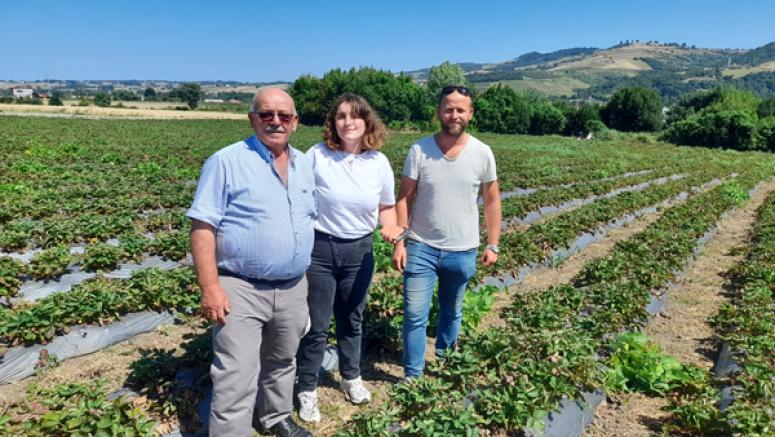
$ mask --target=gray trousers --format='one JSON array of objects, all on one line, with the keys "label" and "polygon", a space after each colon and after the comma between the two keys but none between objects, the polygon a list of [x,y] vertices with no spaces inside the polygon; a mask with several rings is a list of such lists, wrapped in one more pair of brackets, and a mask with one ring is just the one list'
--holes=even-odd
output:
[{"label": "gray trousers", "polygon": [[209,423],[209,435],[213,437],[253,436],[253,418],[267,429],[291,414],[293,390],[296,368],[295,357],[300,339],[308,328],[307,281],[305,276],[295,283],[275,284],[262,281],[251,282],[235,277],[222,275],[218,278],[228,297],[231,309],[224,326],[216,324],[213,330],[213,342],[214,358],[210,371],[213,387],[213,393]]}]

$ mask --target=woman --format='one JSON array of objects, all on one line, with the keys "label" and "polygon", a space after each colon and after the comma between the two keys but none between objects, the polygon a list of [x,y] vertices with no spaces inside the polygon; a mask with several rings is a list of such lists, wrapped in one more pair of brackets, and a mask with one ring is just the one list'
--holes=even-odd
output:
[{"label": "woman", "polygon": [[362,331],[361,326],[367,293],[374,269],[374,259],[372,251],[372,234],[378,223],[382,226],[381,236],[391,242],[403,230],[398,227],[394,205],[394,176],[388,160],[378,149],[383,145],[387,131],[376,113],[363,97],[347,92],[338,98],[326,117],[323,142],[312,147],[307,153],[315,174],[318,215],[315,222],[315,240],[310,267],[307,274],[309,285],[308,301],[310,310],[311,330],[301,341],[297,357],[299,417],[306,422],[318,422],[320,418],[316,392],[319,372],[327,340],[328,327],[333,313],[336,321],[336,338],[342,389],[349,400],[356,404],[369,402],[371,397],[360,377],[360,363]]}]

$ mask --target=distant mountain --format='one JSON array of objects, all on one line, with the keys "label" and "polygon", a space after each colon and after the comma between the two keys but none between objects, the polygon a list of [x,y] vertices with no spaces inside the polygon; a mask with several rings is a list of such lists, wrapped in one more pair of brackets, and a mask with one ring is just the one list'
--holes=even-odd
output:
[{"label": "distant mountain", "polygon": [[[470,82],[482,90],[499,82],[519,90],[533,90],[550,96],[604,100],[615,90],[624,86],[647,86],[657,88],[667,101],[689,91],[711,88],[720,85],[730,85],[750,89],[762,95],[775,95],[775,42],[751,50],[699,48],[685,44],[627,41],[606,49],[577,47],[546,53],[530,52],[508,61],[487,64],[467,63],[460,64]],[[430,68],[408,72],[419,82],[427,79]]]}]

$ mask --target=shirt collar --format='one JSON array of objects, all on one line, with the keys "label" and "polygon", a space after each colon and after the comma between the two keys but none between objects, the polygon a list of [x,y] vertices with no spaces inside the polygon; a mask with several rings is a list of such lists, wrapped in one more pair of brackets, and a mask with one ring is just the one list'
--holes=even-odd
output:
[{"label": "shirt collar", "polygon": [[[258,139],[256,135],[252,135],[252,136],[246,139],[245,141],[251,148],[257,152],[262,159],[269,163],[274,159],[273,153]],[[289,163],[292,165],[296,156],[297,151],[288,143],[287,150],[289,158]]]}]

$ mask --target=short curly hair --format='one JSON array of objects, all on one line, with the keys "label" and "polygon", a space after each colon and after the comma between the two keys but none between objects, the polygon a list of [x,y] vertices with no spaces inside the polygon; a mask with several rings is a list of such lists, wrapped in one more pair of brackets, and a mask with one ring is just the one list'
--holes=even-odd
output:
[{"label": "short curly hair", "polygon": [[340,139],[336,130],[336,115],[339,107],[342,103],[346,103],[350,104],[353,117],[360,118],[365,121],[365,130],[361,145],[366,150],[377,150],[382,147],[387,136],[387,130],[376,112],[366,100],[362,96],[352,93],[347,92],[339,96],[330,109],[326,117],[324,125],[324,140],[327,147],[332,150],[342,150],[342,144]]}]

